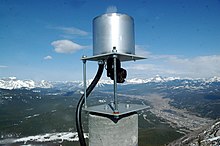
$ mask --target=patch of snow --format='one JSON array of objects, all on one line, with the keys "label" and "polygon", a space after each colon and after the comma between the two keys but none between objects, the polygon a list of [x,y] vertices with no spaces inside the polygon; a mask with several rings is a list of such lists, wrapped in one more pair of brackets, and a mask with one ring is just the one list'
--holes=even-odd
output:
[{"label": "patch of snow", "polygon": [[12,99],[12,96],[8,97],[6,96],[3,98],[8,99]]},{"label": "patch of snow", "polygon": [[16,80],[16,77],[9,77],[9,79],[14,80]]},{"label": "patch of snow", "polygon": [[102,100],[98,100],[99,103],[105,103],[107,101],[103,99]]},{"label": "patch of snow", "polygon": [[161,76],[157,75],[155,77],[151,79],[151,82],[164,82],[165,81]]},{"label": "patch of snow", "polygon": [[136,84],[147,83],[147,80],[146,80],[135,78],[127,80],[126,79],[126,83],[129,84]]},{"label": "patch of snow", "polygon": [[31,80],[19,80],[15,77],[8,77],[10,78],[6,78],[0,79],[0,88],[5,89],[10,89],[8,90],[23,88],[31,89],[40,87],[41,88],[51,88],[52,86],[53,85],[48,82],[43,80],[44,81],[38,82]]},{"label": "patch of snow", "polygon": [[216,136],[218,137],[214,137],[212,138],[206,140],[208,141],[215,141],[220,139],[220,136]]},{"label": "patch of snow", "polygon": [[51,112],[53,113],[57,111],[58,110],[52,110]]},{"label": "patch of snow", "polygon": [[28,116],[26,117],[25,118],[25,119],[29,119],[33,116]]},{"label": "patch of snow", "polygon": [[33,117],[36,117],[40,115],[41,114],[34,114]]},{"label": "patch of snow", "polygon": [[[13,138],[0,140],[0,145],[11,144],[16,143],[20,143],[27,144],[29,142],[52,142],[56,141],[60,142],[67,141],[79,141],[78,134],[77,132],[62,132],[58,133],[48,133],[40,135],[30,136],[21,138],[17,138],[11,139]],[[88,133],[84,133],[84,137],[87,138],[89,138],[89,134]]]},{"label": "patch of snow", "polygon": [[[78,135],[78,133],[76,132],[63,132],[59,133],[49,133],[42,135],[31,136],[20,138],[14,140],[13,143],[23,142],[24,144],[31,141],[32,142],[43,142],[60,141],[77,141],[79,140]],[[88,133],[85,133],[84,136],[86,138],[88,138]]]},{"label": "patch of snow", "polygon": [[25,119],[30,119],[30,118],[39,116],[41,114],[33,114],[35,115],[25,117]]},{"label": "patch of snow", "polygon": [[166,81],[169,81],[180,80],[180,77],[168,77],[163,79]]},{"label": "patch of snow", "polygon": [[[111,80],[99,80],[99,81],[96,86],[99,87],[104,87],[105,84],[113,84],[113,81]],[[92,83],[93,79],[90,79],[86,81],[87,88],[91,83]],[[84,82],[83,81],[79,83],[79,86],[82,87],[84,86]]]},{"label": "patch of snow", "polygon": [[220,82],[220,77],[215,76],[211,78],[206,81],[206,82],[210,82],[208,83],[213,82]]}]

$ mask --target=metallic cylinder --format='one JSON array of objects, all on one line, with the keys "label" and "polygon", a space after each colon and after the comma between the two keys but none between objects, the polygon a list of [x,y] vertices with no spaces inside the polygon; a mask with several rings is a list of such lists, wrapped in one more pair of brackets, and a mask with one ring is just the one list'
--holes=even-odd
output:
[{"label": "metallic cylinder", "polygon": [[133,54],[135,55],[135,51],[134,30],[134,23],[133,18],[125,14],[113,13],[109,13],[97,17],[93,19],[93,56],[102,54],[111,53],[113,48],[116,47],[118,53]]}]

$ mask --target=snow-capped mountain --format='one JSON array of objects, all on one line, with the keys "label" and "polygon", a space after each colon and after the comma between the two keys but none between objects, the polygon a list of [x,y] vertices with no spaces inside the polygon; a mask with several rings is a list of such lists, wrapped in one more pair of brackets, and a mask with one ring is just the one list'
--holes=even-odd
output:
[{"label": "snow-capped mountain", "polygon": [[[125,83],[119,85],[139,84],[155,84],[163,86],[164,88],[181,89],[200,89],[204,88],[209,87],[215,84],[215,85],[220,86],[220,77],[214,77],[207,79],[192,79],[188,78],[170,77],[162,77],[158,75],[155,75],[157,76],[151,78],[145,79],[134,78],[130,79],[126,79]],[[10,78],[6,78],[0,79],[0,88],[5,89],[15,89],[24,88],[28,89],[39,88],[55,88],[61,90],[71,90],[77,87],[77,88],[81,88],[84,86],[83,81],[67,81],[53,82],[49,82],[44,80],[40,81],[28,80],[20,80],[15,77],[8,77]],[[104,87],[104,86],[113,84],[113,81],[109,79],[102,79],[98,82],[97,87]],[[92,79],[86,81],[87,86],[91,85]]]},{"label": "snow-capped mountain", "polygon": [[126,83],[129,84],[135,84],[150,83],[159,83],[171,81],[177,80],[181,80],[180,79],[179,77],[162,77],[158,75],[155,75],[157,76],[151,78],[145,79],[141,79],[135,78],[126,80]]},{"label": "snow-capped mountain", "polygon": [[[97,84],[96,86],[99,87],[104,87],[104,85],[111,84],[113,84],[113,81],[111,80],[100,80]],[[94,79],[90,79],[86,81],[87,86],[91,84],[93,80]],[[81,81],[79,85],[80,86],[82,86],[83,88],[84,84],[82,81]]]},{"label": "snow-capped mountain", "polygon": [[220,82],[220,77],[217,77],[215,76],[205,81],[208,83],[209,81],[209,83],[216,82]]},{"label": "snow-capped mountain", "polygon": [[38,82],[31,80],[20,80],[15,77],[8,77],[10,78],[6,78],[0,79],[0,88],[5,89],[11,89],[9,90],[14,89],[25,88],[29,89],[38,88],[50,88],[54,86],[50,83],[44,80]]}]

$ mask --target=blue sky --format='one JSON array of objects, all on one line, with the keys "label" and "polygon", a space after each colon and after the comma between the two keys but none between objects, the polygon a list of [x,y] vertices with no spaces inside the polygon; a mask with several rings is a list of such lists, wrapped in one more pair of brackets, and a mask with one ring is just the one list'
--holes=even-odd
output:
[{"label": "blue sky", "polygon": [[[135,24],[135,33],[136,55],[145,55],[148,59],[140,61],[123,63],[122,65],[128,72],[128,78],[148,78],[156,75],[198,78],[207,78],[220,75],[220,0],[37,0],[0,0],[0,78],[14,76],[20,79],[48,80],[52,81],[65,80],[82,80],[82,64],[80,59],[82,55],[92,56],[92,19],[99,15],[110,12],[116,12],[128,14],[134,18]],[[88,78],[92,78],[96,72],[97,66],[97,62],[87,62],[87,68]]]}]

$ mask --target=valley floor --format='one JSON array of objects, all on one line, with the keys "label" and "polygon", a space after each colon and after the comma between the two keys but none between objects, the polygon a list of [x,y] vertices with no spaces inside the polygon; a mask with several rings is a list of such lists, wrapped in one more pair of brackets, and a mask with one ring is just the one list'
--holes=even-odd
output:
[{"label": "valley floor", "polygon": [[126,95],[122,94],[119,96],[125,96],[131,98],[136,98],[145,100],[150,104],[152,108],[149,109],[153,114],[166,120],[172,127],[180,129],[179,133],[180,132],[188,132],[196,130],[200,128],[205,125],[210,124],[208,123],[213,123],[213,120],[211,119],[200,117],[183,109],[179,109],[174,107],[169,104],[170,101],[171,103],[171,99],[167,98],[162,98],[165,97],[161,94],[149,94],[144,96],[134,95]]}]

